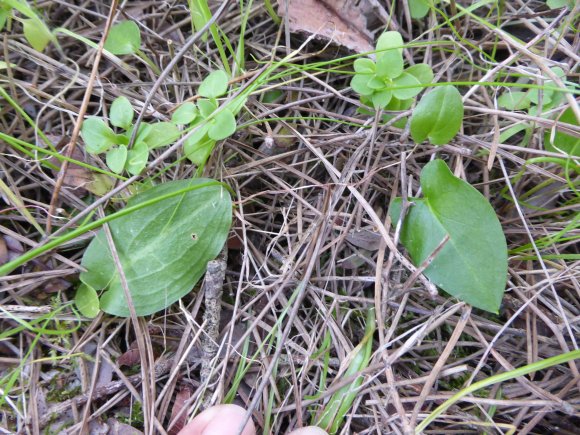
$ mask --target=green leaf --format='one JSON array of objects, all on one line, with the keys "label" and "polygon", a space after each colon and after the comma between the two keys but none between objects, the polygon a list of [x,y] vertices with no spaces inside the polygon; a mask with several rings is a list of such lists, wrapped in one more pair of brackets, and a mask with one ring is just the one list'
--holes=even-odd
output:
[{"label": "green leaf", "polygon": [[81,132],[86,145],[86,151],[92,154],[98,154],[106,151],[111,146],[116,143],[116,136],[112,129],[101,119],[97,117],[90,117],[83,121]]},{"label": "green leaf", "polygon": [[574,5],[574,0],[547,0],[546,2],[547,6],[551,9],[557,9],[569,6],[570,9],[572,9]]},{"label": "green leaf", "polygon": [[226,138],[230,136],[235,132],[236,128],[236,121],[234,115],[227,109],[222,109],[215,117],[208,131],[208,135],[211,139],[216,140],[221,140]]},{"label": "green leaf", "polygon": [[[226,240],[231,224],[231,200],[227,191],[216,183],[161,200],[154,204],[112,221],[109,226],[137,315],[144,316],[164,309],[191,291],[206,270],[207,263],[218,255]],[[107,288],[100,300],[101,309],[110,314],[127,317],[129,312],[120,278],[102,229],[91,242],[82,258],[82,266],[88,271],[81,273],[81,281],[98,290]],[[134,206],[172,193],[213,182],[211,180],[199,178],[190,180],[181,180],[161,184],[131,198],[127,206]]]},{"label": "green leaf", "polygon": [[380,89],[384,89],[387,86],[384,80],[377,78],[379,77],[374,76],[367,82],[367,86],[375,91]]},{"label": "green leaf", "polygon": [[177,140],[181,134],[176,125],[170,122],[159,122],[151,124],[150,128],[146,136],[143,136],[142,140],[146,143],[149,149],[153,149],[169,145]]},{"label": "green leaf", "polygon": [[377,52],[376,75],[382,78],[389,78],[394,79],[402,74],[404,66],[403,54],[402,56],[404,42],[400,33],[395,31],[387,31],[380,36],[377,42],[376,48]]},{"label": "green leaf", "polygon": [[207,118],[211,116],[212,114],[217,108],[218,107],[217,102],[211,100],[205,99],[200,99],[197,104],[201,115],[203,118]]},{"label": "green leaf", "polygon": [[11,7],[0,2],[0,31],[2,31],[3,30],[7,20],[11,15],[12,11]]},{"label": "green leaf", "polygon": [[371,97],[372,102],[375,109],[384,108],[389,104],[391,100],[393,95],[392,91],[387,89],[387,90],[380,91],[373,94]]},{"label": "green leaf", "polygon": [[122,128],[128,130],[131,126],[133,119],[134,115],[134,111],[132,106],[128,98],[124,96],[120,96],[113,101],[110,108],[110,121],[113,126]]},{"label": "green leaf", "polygon": [[114,147],[108,150],[106,157],[106,161],[107,165],[113,173],[119,174],[123,171],[127,158],[128,153],[126,145],[121,145],[118,147]]},{"label": "green leaf", "polygon": [[354,61],[354,68],[355,72],[365,74],[372,74],[374,73],[376,69],[376,65],[375,64],[371,59],[367,58],[359,58]]},{"label": "green leaf", "polygon": [[83,283],[81,283],[77,290],[75,297],[75,303],[78,309],[82,315],[89,318],[93,318],[97,316],[100,310],[100,306],[98,297],[97,293],[95,289]]},{"label": "green leaf", "polygon": [[[404,221],[401,234],[401,240],[415,265],[421,265],[448,235],[449,239],[423,273],[438,286],[455,297],[483,310],[497,313],[504,293],[507,276],[507,244],[499,221],[493,209],[484,196],[469,184],[455,177],[444,162],[438,159],[431,162],[424,167],[421,173],[421,183],[424,199],[409,199],[413,203]],[[390,213],[395,225],[400,216],[401,202],[399,197],[391,206]]]},{"label": "green leaf", "polygon": [[199,110],[195,104],[191,102],[185,102],[176,109],[172,116],[172,123],[179,125],[183,125],[188,124],[194,121],[199,114]]},{"label": "green leaf", "polygon": [[104,49],[115,55],[121,55],[134,54],[140,49],[141,43],[141,37],[138,25],[133,21],[124,21],[112,26],[104,46]]},{"label": "green leaf", "polygon": [[26,39],[33,48],[41,53],[51,41],[54,38],[50,31],[43,22],[39,19],[29,18],[31,19],[22,19],[23,28],[23,32]]},{"label": "green leaf", "polygon": [[421,142],[428,138],[432,144],[441,145],[448,143],[458,132],[462,123],[464,110],[460,92],[453,86],[448,85],[446,86],[438,87],[423,97],[415,109],[412,116],[410,128],[413,139],[417,143]]},{"label": "green leaf", "polygon": [[393,80],[393,95],[397,98],[401,100],[409,99],[414,97],[421,92],[423,88],[420,81],[413,75],[403,72],[400,76]]},{"label": "green leaf", "polygon": [[126,166],[126,170],[132,175],[136,175],[140,174],[145,167],[147,163],[149,154],[149,150],[148,145],[144,142],[136,143],[132,149],[128,151]]},{"label": "green leaf", "polygon": [[416,19],[422,19],[428,14],[429,10],[429,4],[428,0],[409,0],[408,4],[411,16],[411,18]]},{"label": "green leaf", "polygon": [[516,91],[507,91],[501,95],[498,99],[498,104],[499,106],[509,110],[521,110],[529,108],[531,103],[530,96],[528,92]]},{"label": "green leaf", "polygon": [[421,63],[408,67],[404,72],[412,75],[423,85],[427,84],[431,84],[434,76],[431,67],[427,64]]},{"label": "green leaf", "polygon": [[[558,152],[563,152],[573,156],[580,157],[580,138],[569,135],[565,133],[560,129],[556,128],[553,140],[551,140],[552,130],[547,130],[544,137],[545,147],[547,151]],[[558,119],[559,122],[571,124],[571,125],[578,126],[578,122],[572,108],[567,108]]]},{"label": "green leaf", "polygon": [[373,95],[374,90],[367,85],[367,84],[372,77],[366,74],[357,74],[353,76],[351,82],[351,86],[354,91],[363,96]]},{"label": "green leaf", "polygon": [[223,95],[227,92],[228,84],[228,77],[226,73],[222,70],[216,70],[208,75],[202,82],[199,87],[198,94],[204,97],[209,98],[216,98]]},{"label": "green leaf", "polygon": [[187,158],[193,163],[199,167],[203,166],[209,157],[215,145],[216,141],[210,138],[205,134],[202,138],[189,138],[184,142],[184,153]]}]

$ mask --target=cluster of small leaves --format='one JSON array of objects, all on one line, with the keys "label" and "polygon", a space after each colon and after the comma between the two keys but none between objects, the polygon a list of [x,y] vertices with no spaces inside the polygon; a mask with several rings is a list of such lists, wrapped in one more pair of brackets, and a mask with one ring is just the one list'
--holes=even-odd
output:
[{"label": "cluster of small leaves", "polygon": [[[403,56],[403,39],[399,32],[387,31],[380,36],[376,45],[376,62],[369,58],[357,59],[354,63],[355,74],[351,82],[352,89],[361,95],[361,102],[366,105],[390,111],[401,111],[409,109],[412,105],[416,96],[422,91],[425,86],[431,84],[434,76],[430,66],[422,63],[405,68]],[[457,134],[462,124],[464,109],[460,93],[454,86],[446,85],[437,88],[422,98],[413,113],[410,129],[413,139],[418,143],[428,138],[434,145],[442,145],[447,143]],[[403,119],[394,125],[403,128],[406,121]]]},{"label": "cluster of small leaves", "polygon": [[89,117],[83,122],[82,135],[85,142],[87,152],[94,154],[106,153],[106,164],[112,172],[119,174],[125,170],[132,175],[137,175],[143,170],[147,163],[150,151],[170,144],[178,138],[180,133],[177,127],[169,122],[146,123],[142,122],[139,126],[134,145],[130,150],[128,146],[134,128],[133,124],[134,112],[132,105],[126,97],[122,96],[114,100],[110,107],[110,124],[120,132],[115,132],[106,121],[98,117]]},{"label": "cluster of small leaves", "polygon": [[202,97],[197,103],[187,102],[181,105],[174,113],[172,117],[172,122],[177,125],[188,125],[194,132],[184,141],[184,154],[190,161],[199,166],[203,165],[213,149],[216,142],[232,135],[236,129],[236,116],[243,105],[243,101],[223,107],[218,110],[219,105],[217,99],[228,92],[228,76],[223,70],[218,70],[209,74],[201,83],[198,90],[198,95]]},{"label": "cluster of small leaves", "polygon": [[[43,51],[50,42],[56,39],[44,22],[28,4],[25,0],[0,0],[0,32],[4,28],[8,20],[12,18],[22,23],[24,36],[30,45],[37,51]],[[12,11],[17,10],[22,17],[17,16]]]},{"label": "cluster of small leaves", "polygon": [[[498,98],[498,106],[508,110],[525,110],[530,116],[547,117],[554,118],[549,114],[563,102],[565,93],[555,90],[556,85],[552,80],[546,79],[542,88],[535,88],[523,91],[513,91],[509,89]],[[556,152],[562,152],[576,156],[580,156],[580,140],[561,131],[556,130],[554,134],[550,131],[546,131],[544,144],[547,151]],[[500,136],[500,140],[504,142],[517,133],[523,130],[531,133],[532,125],[525,123],[520,123],[509,128]],[[562,122],[577,126],[578,122],[571,108],[558,113],[557,119]],[[566,76],[564,71],[558,67],[553,67],[551,72],[564,81]],[[527,77],[518,78],[518,83],[526,84],[530,81]],[[577,91],[572,84],[566,87],[572,92]]]},{"label": "cluster of small leaves", "polygon": [[414,97],[420,93],[425,85],[432,83],[433,75],[431,67],[424,63],[414,65],[405,69],[403,55],[403,40],[401,34],[395,31],[387,31],[380,36],[376,45],[376,62],[369,58],[358,58],[354,63],[355,74],[351,83],[352,88],[361,95],[361,100],[364,104],[372,106],[376,109],[397,110],[404,110],[411,107]]}]

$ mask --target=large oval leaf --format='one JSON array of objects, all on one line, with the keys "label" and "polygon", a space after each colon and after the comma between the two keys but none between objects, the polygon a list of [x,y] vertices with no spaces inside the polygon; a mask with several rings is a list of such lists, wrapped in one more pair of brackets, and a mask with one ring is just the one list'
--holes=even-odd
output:
[{"label": "large oval leaf", "polygon": [[410,130],[414,141],[418,143],[423,141],[428,138],[433,145],[442,145],[447,143],[456,135],[460,128],[462,123],[464,111],[463,103],[460,93],[454,86],[446,85],[447,86],[438,87],[423,97],[415,109],[411,119]]},{"label": "large oval leaf", "polygon": [[[137,315],[142,316],[157,312],[167,307],[189,292],[205,272],[207,263],[218,255],[226,240],[231,223],[231,200],[228,192],[220,185],[207,179],[195,179],[175,181],[159,185],[133,197],[128,201],[128,206],[133,206],[180,191],[185,191],[112,221],[109,225],[122,268],[125,274]],[[79,277],[84,284],[97,290],[106,289],[100,299],[100,308],[107,313],[126,317],[130,315],[119,275],[102,229],[91,242],[82,258],[82,266],[87,270]]]},{"label": "large oval leaf", "polygon": [[[406,217],[402,228],[401,239],[415,265],[420,265],[429,257],[448,234],[449,239],[423,273],[438,286],[454,296],[480,309],[497,313],[504,293],[507,276],[507,244],[499,221],[493,209],[486,199],[472,186],[454,176],[442,160],[434,160],[425,166],[421,173],[421,185],[424,195],[424,199],[410,199],[413,204]],[[392,205],[390,213],[394,223],[398,220],[401,208],[401,202],[398,198]]]}]

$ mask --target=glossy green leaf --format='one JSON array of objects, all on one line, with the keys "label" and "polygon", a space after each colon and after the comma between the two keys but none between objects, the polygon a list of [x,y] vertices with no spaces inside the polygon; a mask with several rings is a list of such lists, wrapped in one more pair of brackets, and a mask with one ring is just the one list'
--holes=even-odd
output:
[{"label": "glossy green leaf", "polygon": [[201,99],[200,99],[197,104],[201,115],[203,118],[207,118],[211,116],[218,106],[217,102],[215,100]]},{"label": "glossy green leaf", "polygon": [[150,149],[154,149],[168,145],[176,141],[181,134],[176,125],[170,122],[158,122],[151,125],[146,135],[143,135],[142,139]]},{"label": "glossy green leaf", "polygon": [[[552,130],[547,130],[544,137],[545,147],[547,151],[558,152],[563,152],[573,156],[580,157],[580,138],[567,134],[561,129],[556,128],[554,135]],[[558,119],[559,122],[566,123],[576,126],[578,126],[578,122],[572,108],[567,108]]]},{"label": "glossy green leaf", "polygon": [[421,63],[409,67],[403,72],[413,75],[422,85],[428,84],[432,84],[434,76],[431,67],[427,64]]},{"label": "glossy green leaf", "polygon": [[97,316],[100,310],[100,307],[98,295],[95,289],[83,283],[81,283],[76,292],[74,302],[75,300],[75,304],[82,315],[89,318],[93,318]]},{"label": "glossy green leaf", "polygon": [[377,52],[376,55],[376,75],[382,78],[389,78],[393,79],[401,75],[404,67],[403,50],[402,48],[404,44],[401,34],[395,31],[388,31],[381,34],[376,45]]},{"label": "glossy green leaf", "polygon": [[128,151],[126,166],[126,170],[132,175],[136,175],[140,174],[145,167],[147,163],[149,154],[149,149],[147,144],[143,142],[140,142],[135,144],[133,148]]},{"label": "glossy green leaf", "polygon": [[458,90],[453,86],[448,85],[446,86],[438,87],[423,97],[412,114],[410,129],[414,141],[418,143],[423,141],[428,138],[431,143],[437,145],[442,145],[448,143],[458,132],[462,124],[464,110],[461,96]]},{"label": "glossy green leaf", "polygon": [[374,73],[376,69],[376,65],[375,64],[371,59],[367,58],[360,58],[355,60],[353,65],[355,72],[365,74],[370,74]]},{"label": "glossy green leaf", "polygon": [[183,125],[188,124],[194,121],[199,114],[199,110],[195,104],[191,102],[185,102],[176,109],[172,116],[172,122],[178,125]]},{"label": "glossy green leaf", "polygon": [[430,8],[429,9],[429,4],[428,0],[409,0],[408,4],[410,12],[411,18],[416,19],[421,19],[425,17],[428,13]]},{"label": "glossy green leaf", "polygon": [[133,21],[124,21],[112,26],[104,46],[106,50],[115,55],[121,55],[134,54],[140,49],[141,43],[141,37],[138,25]]},{"label": "glossy green leaf", "polygon": [[529,108],[531,103],[530,94],[526,92],[518,91],[507,91],[501,95],[498,99],[498,104],[499,106],[508,110],[521,110]]},{"label": "glossy green leaf", "polygon": [[397,98],[401,100],[409,99],[414,97],[418,94],[423,90],[421,83],[414,75],[403,72],[400,76],[393,80],[393,95]]},{"label": "glossy green leaf", "polygon": [[23,32],[26,39],[33,48],[41,53],[51,41],[54,38],[50,31],[43,22],[39,19],[22,19],[23,28]]},{"label": "glossy green leaf", "polygon": [[[158,199],[158,202],[112,221],[109,226],[137,315],[144,316],[164,309],[191,291],[206,270],[207,263],[218,255],[226,240],[231,223],[231,199],[224,187],[209,179],[192,179],[175,181],[161,184],[131,198],[127,206],[133,206]],[[87,270],[80,275],[82,282],[98,290],[105,289],[100,301],[100,308],[107,313],[125,317],[129,316],[129,309],[117,270],[103,230],[97,233],[86,250],[81,265]],[[167,199],[162,197],[184,191]],[[197,186],[205,186],[193,190]]]},{"label": "glossy green leaf", "polygon": [[124,96],[120,96],[113,101],[110,108],[110,121],[113,126],[122,128],[127,131],[131,126],[133,119],[134,115],[134,111],[132,106],[128,98]]},{"label": "glossy green leaf", "polygon": [[221,140],[226,138],[230,136],[235,132],[236,128],[236,121],[234,115],[227,109],[222,109],[215,117],[212,122],[208,131],[208,135],[211,139],[216,140]]},{"label": "glossy green leaf", "polygon": [[206,135],[205,135],[200,138],[193,137],[193,139],[189,138],[184,142],[184,153],[187,158],[193,163],[199,167],[204,165],[215,146],[216,142],[215,140],[211,139]]},{"label": "glossy green leaf", "polygon": [[[507,244],[499,221],[492,207],[482,194],[466,182],[454,176],[443,160],[434,160],[425,166],[421,173],[421,185],[424,197],[420,199],[411,198],[412,205],[404,221],[401,234],[401,242],[408,252],[415,265],[420,266],[448,235],[449,239],[423,273],[438,286],[450,294],[480,309],[497,313],[504,293],[507,276]],[[391,205],[390,214],[395,225],[400,216],[401,204],[400,197]]]},{"label": "glossy green leaf", "polygon": [[219,97],[223,95],[227,92],[228,84],[228,77],[224,70],[216,70],[209,74],[202,82],[199,87],[198,94],[204,97],[209,98],[215,98]]},{"label": "glossy green leaf", "polygon": [[116,143],[116,136],[112,129],[101,119],[97,117],[88,117],[83,123],[81,131],[86,147],[87,152],[94,154],[98,154],[104,152],[114,144]]},{"label": "glossy green leaf", "polygon": [[372,76],[365,74],[357,74],[353,76],[351,82],[351,86],[354,91],[363,96],[373,95],[374,90],[367,85]]},{"label": "glossy green leaf", "polygon": [[393,92],[392,91],[387,89],[382,91],[376,92],[371,96],[371,101],[372,99],[373,106],[375,109],[384,108],[389,104],[393,96]]},{"label": "glossy green leaf", "polygon": [[127,159],[128,153],[126,145],[120,145],[120,146],[109,149],[106,155],[106,161],[107,165],[111,170],[113,172],[119,174],[123,171]]}]

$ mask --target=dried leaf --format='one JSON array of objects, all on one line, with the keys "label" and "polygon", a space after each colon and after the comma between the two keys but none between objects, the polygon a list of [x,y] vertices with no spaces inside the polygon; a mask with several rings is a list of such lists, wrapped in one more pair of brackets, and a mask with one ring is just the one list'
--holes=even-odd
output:
[{"label": "dried leaf", "polygon": [[309,36],[314,34],[318,40],[330,41],[359,53],[373,51],[373,38],[367,27],[367,12],[372,10],[368,1],[361,1],[357,3],[346,0],[278,0],[278,14],[283,17],[288,13],[289,31],[295,33],[305,33]]},{"label": "dried leaf", "polygon": [[186,411],[182,411],[186,404],[192,393],[190,386],[185,385],[177,392],[171,414],[170,423],[170,427],[167,435],[177,435],[186,424],[188,415]]}]

